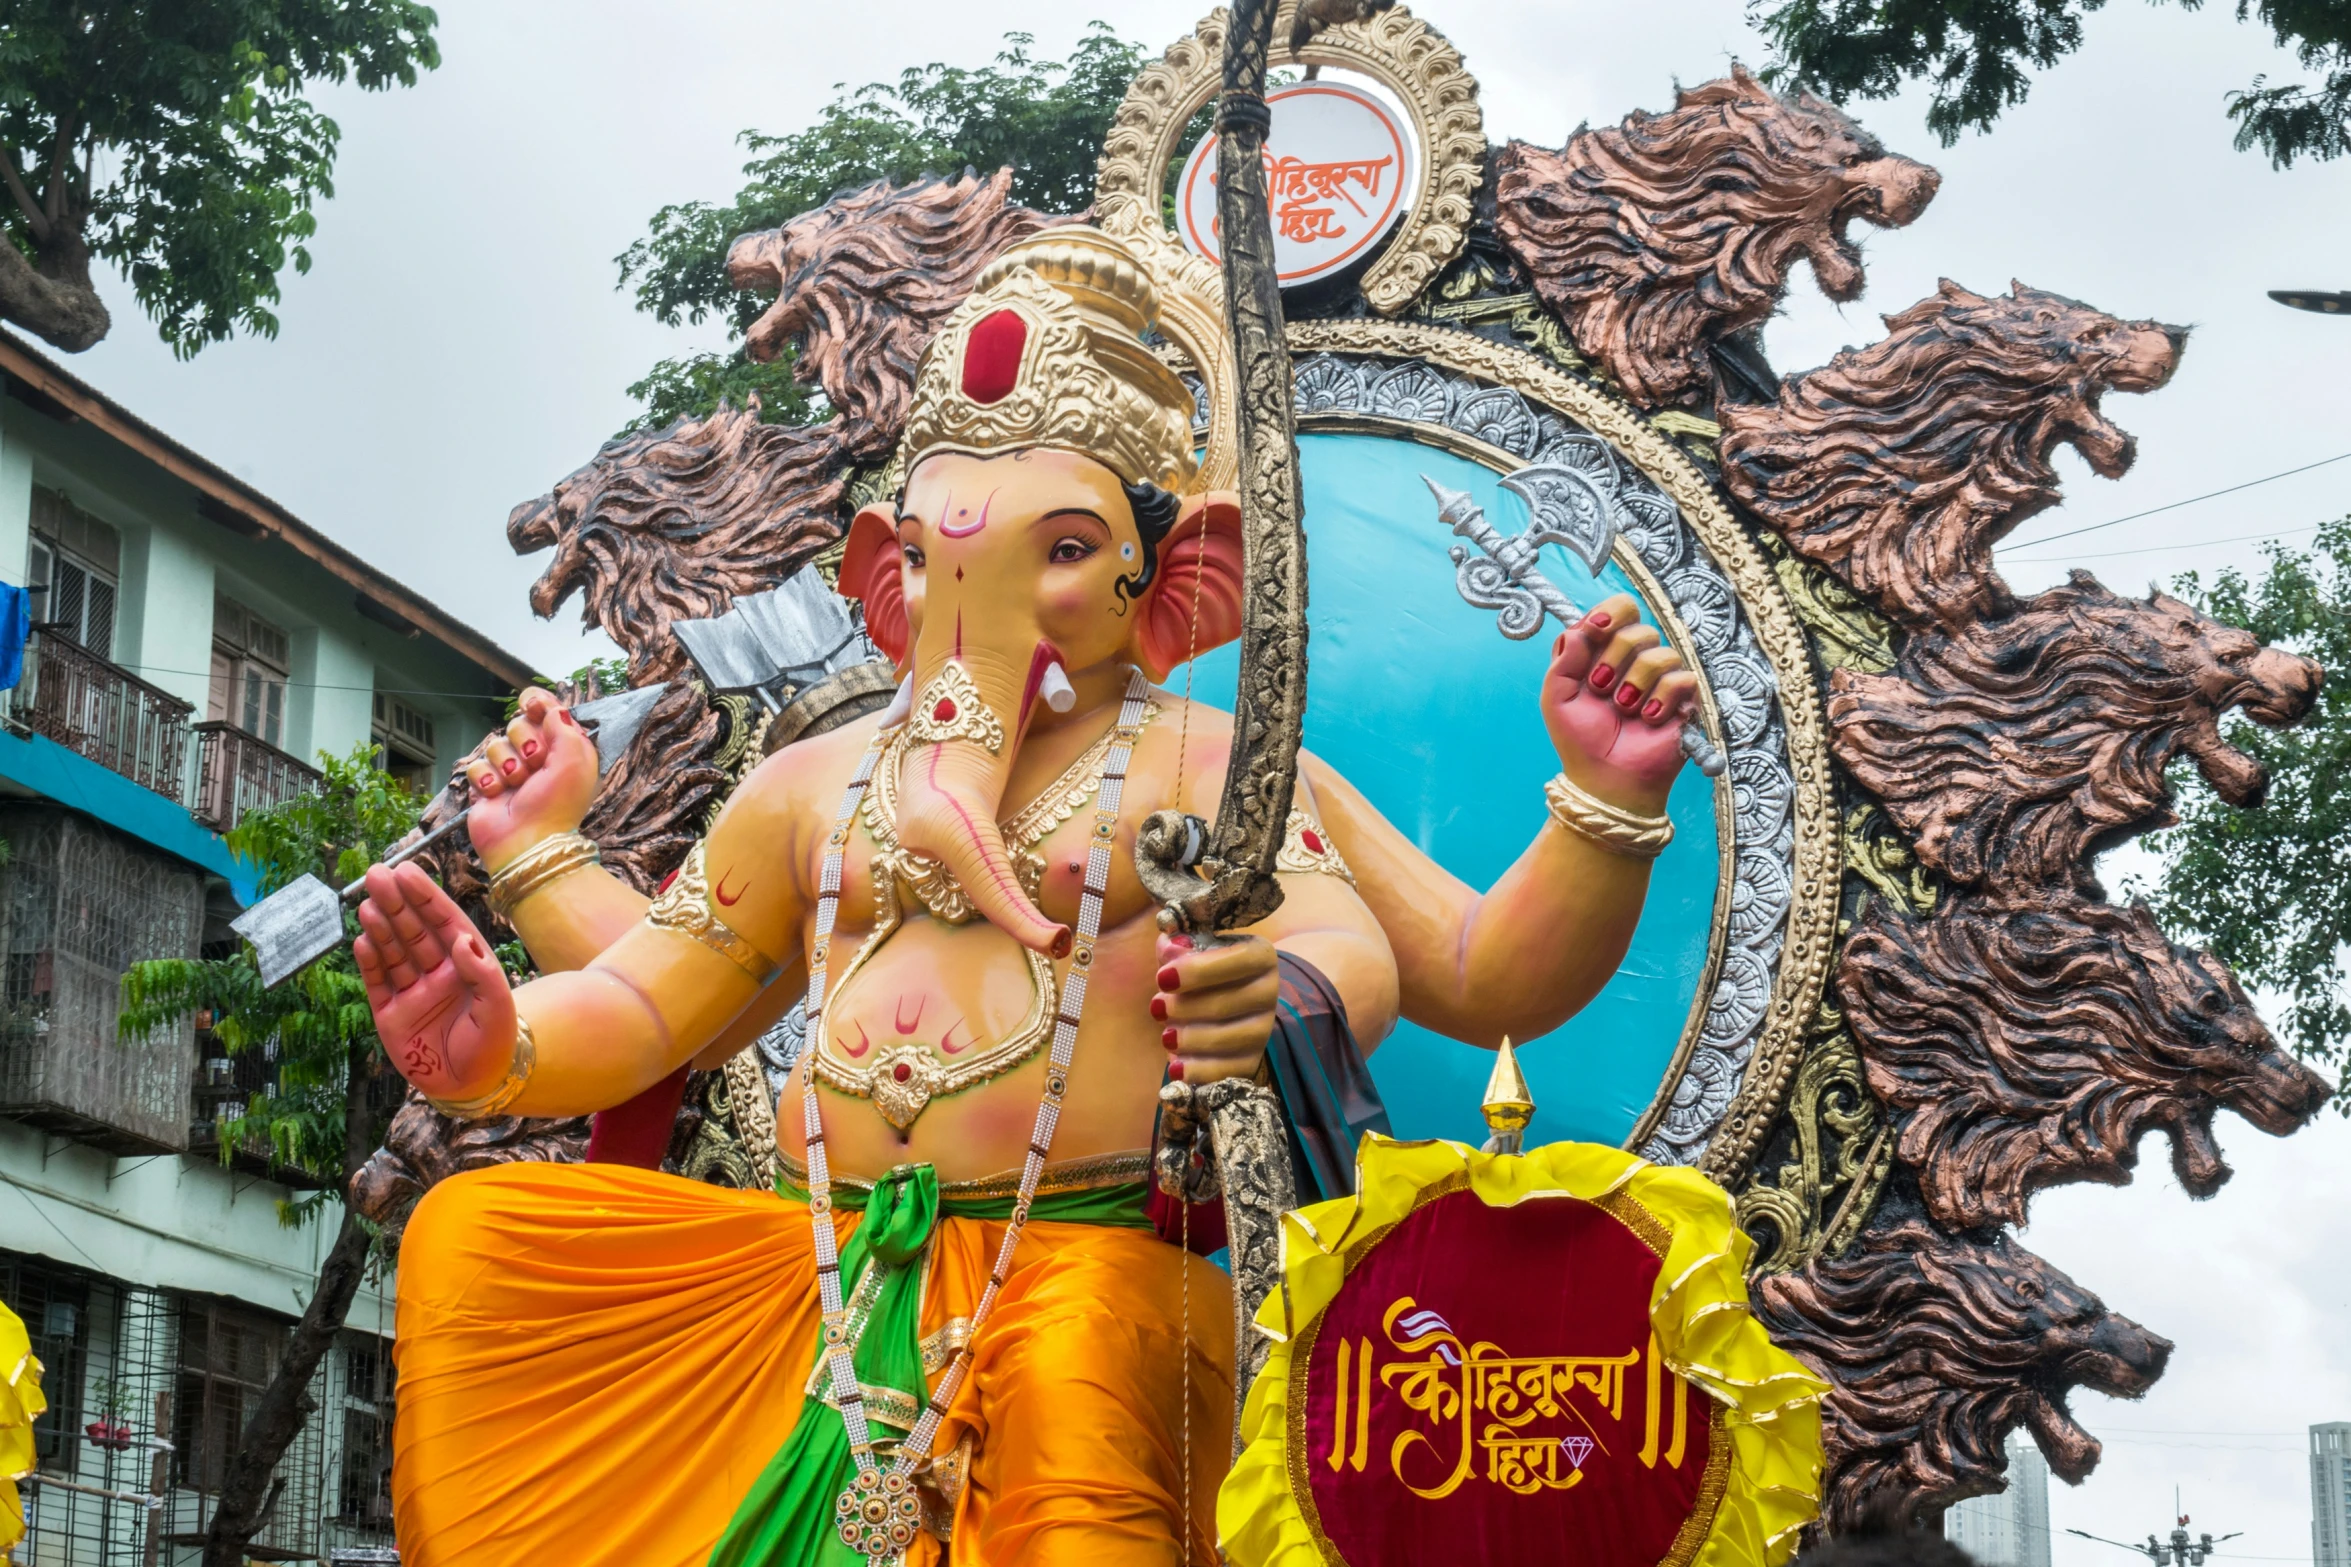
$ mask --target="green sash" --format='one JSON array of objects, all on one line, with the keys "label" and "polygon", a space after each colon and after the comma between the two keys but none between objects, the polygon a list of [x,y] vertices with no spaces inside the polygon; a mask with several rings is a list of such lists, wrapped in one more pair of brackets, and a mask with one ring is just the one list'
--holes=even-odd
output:
[{"label": "green sash", "polygon": [[[921,1262],[939,1216],[1001,1221],[1011,1216],[1014,1198],[941,1198],[934,1170],[928,1164],[895,1168],[869,1190],[835,1186],[831,1200],[841,1209],[864,1212],[865,1217],[841,1248],[843,1301],[852,1307],[867,1295],[866,1273],[879,1269],[865,1327],[857,1342],[852,1362],[861,1385],[901,1392],[916,1410],[928,1399],[920,1352]],[[843,1417],[819,1395],[809,1394],[788,1440],[753,1483],[709,1558],[709,1567],[864,1567],[864,1559],[842,1543],[836,1533],[835,1502],[855,1477],[855,1466]],[[1146,1186],[1138,1182],[1041,1195],[1031,1204],[1034,1219],[1147,1229]],[[907,1428],[881,1418],[869,1400],[865,1413],[877,1436],[903,1436]],[[779,1176],[778,1194],[805,1205],[809,1193]]]}]

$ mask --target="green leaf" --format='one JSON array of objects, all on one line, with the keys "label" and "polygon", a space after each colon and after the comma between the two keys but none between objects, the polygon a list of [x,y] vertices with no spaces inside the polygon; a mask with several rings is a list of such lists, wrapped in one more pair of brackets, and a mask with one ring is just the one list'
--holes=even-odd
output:
[{"label": "green leaf", "polygon": [[89,0],[12,0],[0,29],[0,147],[40,206],[54,201],[62,217],[51,225],[0,192],[0,234],[34,260],[65,258],[74,245],[119,268],[166,343],[183,358],[240,330],[274,336],[281,271],[310,265],[301,241],[315,234],[314,201],[329,198],[341,129],[304,95],[315,84],[352,82],[369,91],[408,84],[439,63],[433,10],[412,0],[175,0],[165,5],[94,4]]},{"label": "green leaf", "polygon": [[[149,960],[134,964],[123,978],[119,1037],[134,1038],[208,1010],[214,1039],[232,1058],[258,1053],[275,1064],[274,1085],[247,1100],[245,1114],[218,1127],[223,1162],[240,1149],[263,1149],[270,1161],[319,1180],[339,1183],[345,1168],[350,1107],[365,1090],[352,1079],[381,1053],[364,989],[346,942],[274,989],[262,988],[248,948],[223,958]],[[271,892],[307,872],[341,884],[375,861],[417,822],[421,798],[377,766],[374,747],[362,744],[343,757],[320,756],[325,780],[319,792],[248,813],[227,836],[231,850],[259,868],[262,888]],[[302,1196],[282,1206],[280,1218],[290,1224],[307,1223],[322,1210],[322,1198]]]},{"label": "green leaf", "polygon": [[2351,689],[2338,676],[2351,668],[2351,516],[2326,525],[2305,553],[2270,544],[2267,568],[2256,581],[2229,569],[2207,584],[2195,573],[2175,580],[2177,594],[2219,620],[2243,626],[2264,642],[2312,657],[2331,673],[2311,714],[2294,729],[2272,730],[2240,716],[2224,725],[2225,739],[2269,770],[2270,790],[2260,808],[2241,811],[2218,798],[2192,765],[2176,769],[2179,824],[2145,840],[2166,862],[2153,884],[2133,886],[2170,928],[2209,947],[2251,987],[2283,1002],[2276,1031],[2304,1059],[2335,1070],[2338,1108],[2351,1113],[2351,1001],[2344,955],[2351,950],[2351,827]]}]

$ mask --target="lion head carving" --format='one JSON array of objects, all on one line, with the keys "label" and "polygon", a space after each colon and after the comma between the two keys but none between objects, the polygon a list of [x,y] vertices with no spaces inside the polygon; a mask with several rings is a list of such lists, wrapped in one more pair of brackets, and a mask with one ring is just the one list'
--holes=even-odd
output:
[{"label": "lion head carving", "polygon": [[2031,1190],[2069,1181],[2128,1182],[2142,1134],[2159,1128],[2170,1136],[2177,1179],[2193,1196],[2211,1195],[2231,1173],[2213,1138],[2213,1117],[2225,1105],[2273,1136],[2297,1130],[2328,1101],[2329,1084],[2279,1048],[2224,963],[2169,942],[2143,905],[2119,906],[2068,894],[2011,906],[1963,896],[1921,919],[1874,899],[1844,948],[1837,982],[1872,1092],[1897,1115],[1897,1154],[1914,1170],[1929,1213],[1954,1229],[2023,1220]]},{"label": "lion head carving", "polygon": [[2178,362],[2186,330],[2149,321],[2127,322],[2054,294],[2013,283],[2009,296],[1980,297],[1946,280],[1937,295],[1885,320],[1890,336],[1785,384],[1776,403],[1722,407],[1721,476],[1728,491],[1806,557],[1832,570],[1900,623],[1956,625],[2005,610],[2009,594],[1993,569],[1992,546],[2011,529],[2060,498],[2051,456],[2059,444],[2072,444],[2102,476],[2120,477],[2135,459],[2135,441],[2099,411],[2104,391],[2150,391],[2166,381]]},{"label": "lion head carving", "polygon": [[2320,686],[2321,670],[2307,658],[2262,646],[2250,633],[2219,623],[2160,592],[2142,600],[2116,595],[2078,571],[2069,583],[2035,596],[2006,617],[1908,636],[1896,668],[1881,674],[1837,670],[1828,702],[1834,752],[1857,781],[1878,795],[1925,865],[1959,883],[2001,886],[2071,884],[2085,879],[2093,856],[2105,846],[2171,820],[2165,769],[2180,755],[2191,757],[2219,795],[2240,807],[2259,803],[2267,780],[2260,765],[2224,740],[2219,720],[2233,706],[2268,724],[2290,723],[2306,713]]},{"label": "lion head carving", "polygon": [[1874,1225],[1843,1258],[1821,1258],[1800,1271],[1765,1278],[1756,1285],[1755,1312],[1777,1342],[1835,1384],[1822,1412],[1828,1462],[1823,1482],[1823,1520],[1832,1531],[1851,1528],[1892,1501],[1904,1521],[1931,1522],[1956,1500],[2000,1489],[2006,1433],[2026,1425],[2061,1478],[2078,1483],[2094,1468],[2103,1450],[2066,1409],[2065,1396],[2077,1384],[2120,1397],[2142,1394],[2163,1373],[2172,1345],[2114,1312],[2056,1268],[2003,1235],[1987,1243],[1956,1238],[1916,1218]]},{"label": "lion head carving", "polygon": [[844,449],[854,460],[873,461],[891,450],[907,418],[918,360],[938,326],[967,296],[981,269],[1008,245],[1050,224],[1069,221],[1010,204],[1012,168],[985,177],[927,178],[898,186],[883,180],[839,195],[776,229],[747,233],[734,241],[726,259],[729,281],[740,290],[775,290],[777,299],[751,326],[745,349],[755,360],[770,361],[796,340],[802,346],[798,377],[818,383],[841,420]]},{"label": "lion head carving", "polygon": [[1633,114],[1617,127],[1581,131],[1558,153],[1514,141],[1499,156],[1497,228],[1542,299],[1569,327],[1579,347],[1604,366],[1636,404],[1655,406],[1702,401],[1714,385],[1708,345],[1765,321],[1779,304],[1793,262],[1804,258],[1831,299],[1855,299],[1865,283],[1860,255],[1845,231],[1856,220],[1892,227],[1907,225],[1923,211],[1940,182],[1934,169],[1888,152],[1842,112],[1810,95],[1776,96],[1736,65],[1730,78],[1683,91],[1666,114]]},{"label": "lion head carving", "polygon": [[519,555],[552,547],[556,553],[531,590],[531,608],[545,619],[576,591],[585,594],[584,616],[630,653],[630,683],[640,685],[673,677],[684,669],[684,652],[668,629],[673,621],[722,614],[735,597],[772,587],[840,532],[841,454],[833,423],[807,428],[762,424],[756,406],[742,411],[724,407],[705,419],[682,419],[661,430],[617,438],[545,496],[516,507],[507,523],[508,540]]}]

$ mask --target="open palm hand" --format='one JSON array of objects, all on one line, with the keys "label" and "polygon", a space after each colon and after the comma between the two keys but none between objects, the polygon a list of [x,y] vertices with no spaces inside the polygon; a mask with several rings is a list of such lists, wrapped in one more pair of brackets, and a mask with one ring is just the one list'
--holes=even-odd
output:
[{"label": "open palm hand", "polygon": [[357,913],[363,930],[353,949],[383,1045],[401,1075],[430,1098],[462,1100],[487,1092],[502,1079],[516,1044],[516,1013],[509,984],[487,941],[453,901],[418,866],[404,865],[393,869],[377,866],[366,874],[366,896]]}]

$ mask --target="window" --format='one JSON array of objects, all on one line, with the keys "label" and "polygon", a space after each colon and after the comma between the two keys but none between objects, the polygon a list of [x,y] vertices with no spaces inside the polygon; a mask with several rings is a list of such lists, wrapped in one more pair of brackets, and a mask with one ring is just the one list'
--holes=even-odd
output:
[{"label": "window", "polygon": [[254,1406],[275,1370],[288,1338],[287,1324],[275,1316],[225,1301],[186,1297],[180,1307],[180,1352],[174,1402],[174,1484],[203,1492],[218,1491]]},{"label": "window", "polygon": [[91,1290],[87,1277],[31,1257],[0,1254],[0,1298],[24,1320],[33,1354],[43,1363],[42,1384],[49,1408],[33,1422],[38,1466],[53,1472],[72,1472],[75,1442],[83,1422],[82,1401],[90,1348]]},{"label": "window", "polygon": [[290,664],[290,638],[286,631],[226,596],[216,596],[211,676],[207,718],[227,722],[275,747],[283,744],[286,683]]},{"label": "window", "polygon": [[78,508],[60,491],[34,488],[26,584],[38,592],[33,608],[35,621],[102,657],[112,659],[120,563],[120,539],[113,528]]},{"label": "window", "polygon": [[384,769],[412,789],[430,794],[438,784],[433,776],[436,756],[434,720],[400,699],[379,691],[373,696],[373,737],[382,754]]},{"label": "window", "polygon": [[389,1341],[364,1333],[347,1331],[342,1337],[341,1460],[336,1493],[336,1519],[352,1525],[389,1531],[392,1523],[391,1476],[394,1404],[394,1364]]}]

